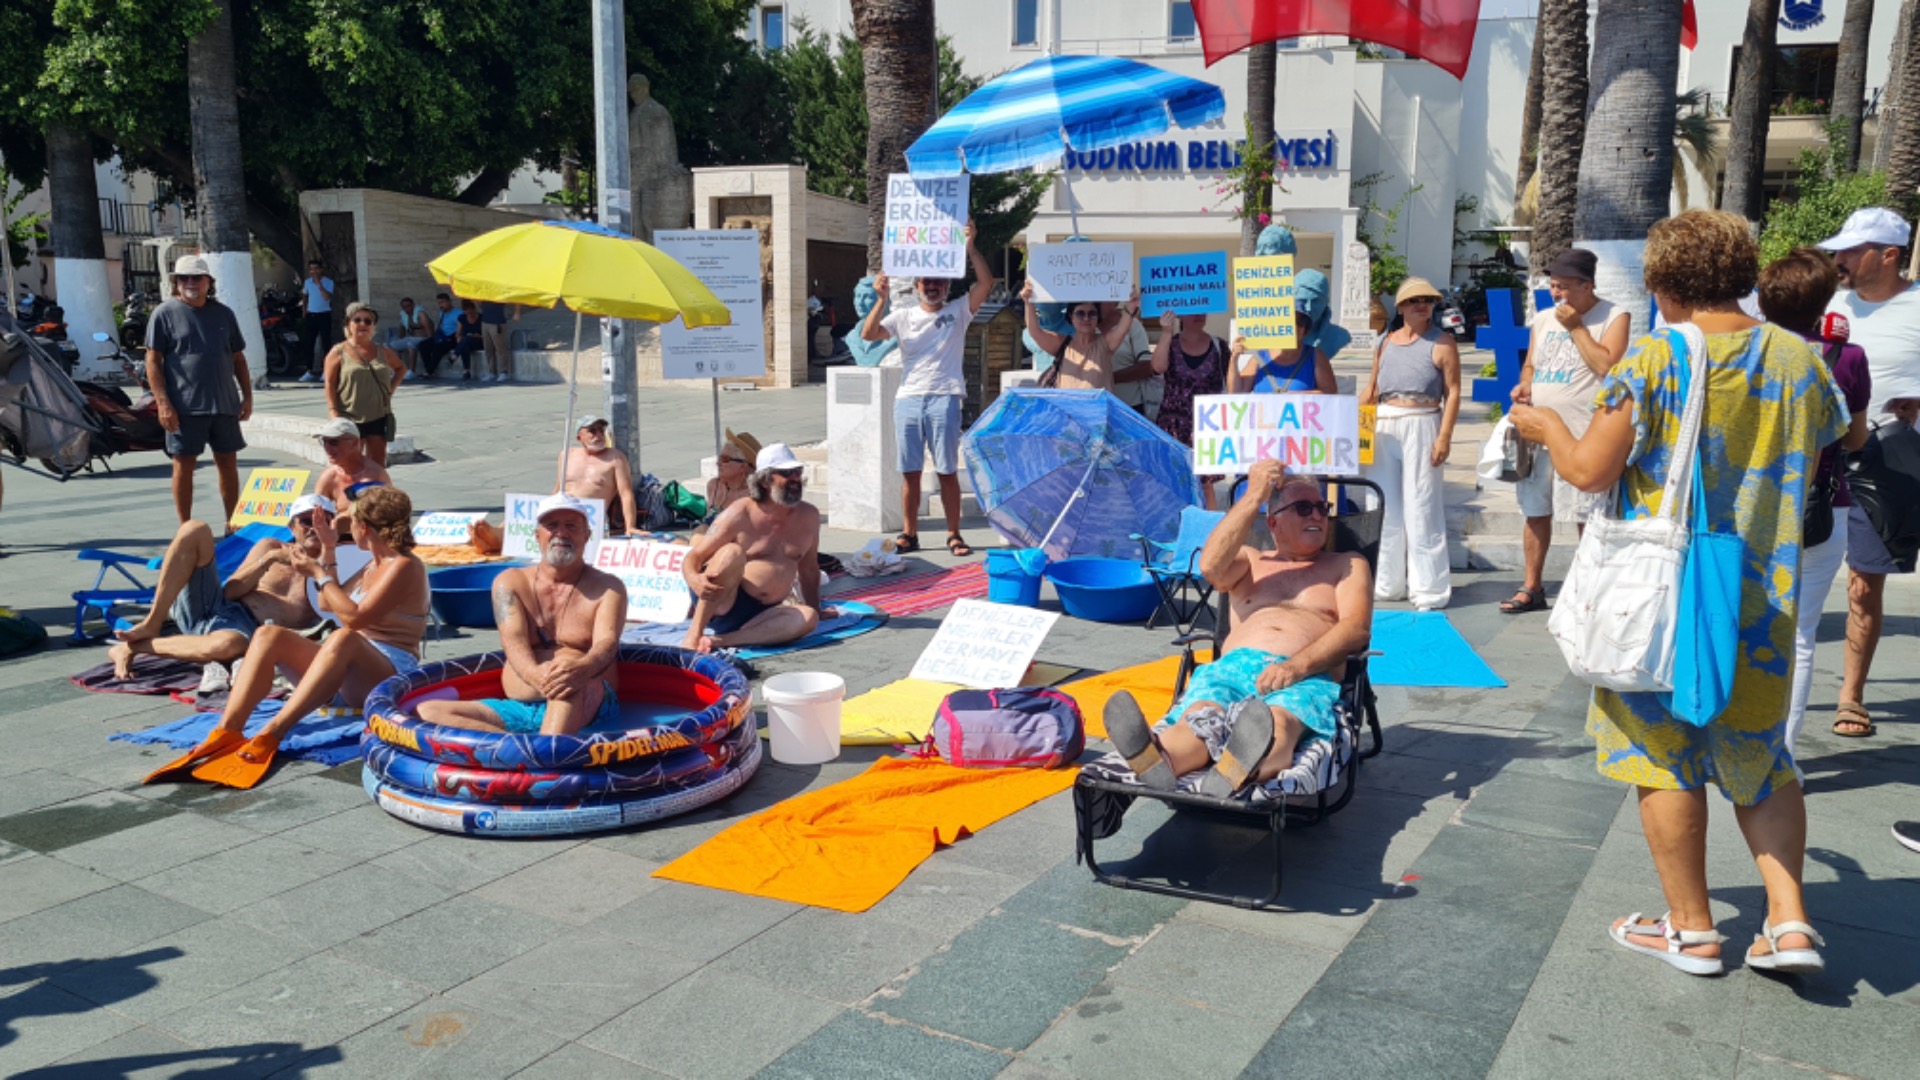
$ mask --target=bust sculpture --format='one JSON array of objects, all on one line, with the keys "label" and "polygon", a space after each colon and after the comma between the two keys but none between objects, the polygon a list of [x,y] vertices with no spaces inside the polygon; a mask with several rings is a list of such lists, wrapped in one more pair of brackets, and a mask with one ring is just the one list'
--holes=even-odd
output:
[{"label": "bust sculpture", "polygon": [[875,287],[875,278],[871,275],[860,278],[854,289],[853,307],[857,317],[855,325],[843,338],[858,367],[877,367],[898,345],[897,339],[890,337],[878,342],[869,342],[862,339],[861,329],[868,315],[879,301],[879,296]]},{"label": "bust sculpture", "polygon": [[688,228],[692,221],[692,174],[679,160],[673,120],[667,109],[651,96],[649,79],[643,74],[632,74],[627,83],[632,104],[628,119],[629,154],[633,201],[632,234],[650,242],[655,230]]}]

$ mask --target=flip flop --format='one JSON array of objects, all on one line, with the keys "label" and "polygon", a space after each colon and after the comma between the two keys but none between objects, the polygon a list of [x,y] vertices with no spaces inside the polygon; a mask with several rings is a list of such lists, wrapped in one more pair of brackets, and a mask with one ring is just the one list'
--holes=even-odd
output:
[{"label": "flip flop", "polygon": [[1126,761],[1129,768],[1145,787],[1171,792],[1177,788],[1177,778],[1171,766],[1162,753],[1137,702],[1131,693],[1122,691],[1113,695],[1105,706],[1103,717],[1108,739]]},{"label": "flip flop", "polygon": [[1217,798],[1228,798],[1239,793],[1250,783],[1259,764],[1273,747],[1274,725],[1271,709],[1258,697],[1241,700],[1229,713],[1230,731],[1226,745],[1210,770],[1201,778],[1198,788],[1199,793]]},{"label": "flip flop", "polygon": [[1824,939],[1806,922],[1790,920],[1777,925],[1763,921],[1763,935],[1771,951],[1762,955],[1747,953],[1747,966],[1762,971],[1785,974],[1812,974],[1824,970],[1824,961],[1819,952],[1812,948],[1782,949],[1778,942],[1781,936],[1795,933],[1805,935],[1817,946],[1825,947]]},{"label": "flip flop", "polygon": [[[1717,944],[1726,941],[1716,930],[1681,930],[1671,926],[1669,913],[1653,923],[1644,923],[1642,913],[1634,912],[1617,926],[1609,925],[1608,932],[1610,939],[1628,950],[1657,958],[1690,975],[1703,976],[1721,975],[1725,969],[1721,957],[1696,956],[1682,951],[1685,945]],[[1667,945],[1664,949],[1636,943],[1629,938],[1634,937],[1664,937]]]},{"label": "flip flop", "polygon": [[245,735],[217,729],[199,744],[180,757],[152,771],[142,781],[143,785],[175,779],[174,774],[183,773],[213,755],[229,752],[245,742]]},{"label": "flip flop", "polygon": [[[1877,728],[1863,704],[1856,702],[1840,702],[1837,707],[1835,720],[1832,729],[1834,735],[1846,738],[1863,738],[1872,736],[1877,733]],[[1845,729],[1842,725],[1852,725],[1851,729]]]},{"label": "flip flop", "polygon": [[192,774],[195,778],[213,783],[240,789],[249,789],[257,785],[269,770],[277,753],[278,739],[264,735],[259,735],[228,752],[212,758],[193,770]]}]

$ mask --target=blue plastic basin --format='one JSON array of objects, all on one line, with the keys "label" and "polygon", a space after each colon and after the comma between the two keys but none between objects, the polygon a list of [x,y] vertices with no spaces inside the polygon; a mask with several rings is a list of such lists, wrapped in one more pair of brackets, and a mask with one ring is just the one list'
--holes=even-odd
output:
[{"label": "blue plastic basin", "polygon": [[1046,572],[1066,613],[1078,618],[1111,623],[1141,622],[1153,614],[1160,602],[1160,595],[1150,575],[1134,560],[1086,557],[1070,559],[1050,564]]},{"label": "blue plastic basin", "polygon": [[491,628],[497,626],[490,597],[493,582],[505,570],[525,563],[495,562],[483,564],[436,569],[429,572],[432,606],[443,624],[449,627]]}]

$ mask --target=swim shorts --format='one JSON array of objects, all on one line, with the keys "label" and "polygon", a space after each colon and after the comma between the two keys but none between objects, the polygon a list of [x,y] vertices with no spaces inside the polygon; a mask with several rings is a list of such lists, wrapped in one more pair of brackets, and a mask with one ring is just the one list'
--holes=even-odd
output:
[{"label": "swim shorts", "polygon": [[169,614],[182,634],[202,636],[218,632],[231,632],[250,638],[259,626],[251,611],[238,601],[226,598],[218,572],[213,565],[197,566],[171,606]]},{"label": "swim shorts", "polygon": [[[505,698],[483,699],[479,702],[492,710],[501,718],[508,732],[516,734],[536,734],[540,732],[549,703],[544,699],[528,702]],[[611,724],[618,719],[620,707],[611,684],[603,680],[603,700],[587,727]]]},{"label": "swim shorts", "polygon": [[1158,726],[1169,727],[1197,705],[1206,704],[1217,706],[1188,718],[1189,726],[1207,743],[1210,753],[1217,759],[1231,730],[1226,716],[1236,703],[1258,695],[1267,705],[1282,707],[1302,722],[1308,737],[1332,738],[1336,725],[1335,709],[1340,696],[1340,684],[1324,675],[1315,675],[1280,690],[1259,696],[1256,683],[1263,669],[1288,657],[1252,648],[1239,648],[1195,669],[1184,695],[1169,710]]},{"label": "swim shorts", "polygon": [[735,632],[763,612],[780,606],[781,602],[765,603],[752,596],[742,587],[736,591],[735,601],[728,611],[710,619],[706,630],[712,634],[727,634]]}]

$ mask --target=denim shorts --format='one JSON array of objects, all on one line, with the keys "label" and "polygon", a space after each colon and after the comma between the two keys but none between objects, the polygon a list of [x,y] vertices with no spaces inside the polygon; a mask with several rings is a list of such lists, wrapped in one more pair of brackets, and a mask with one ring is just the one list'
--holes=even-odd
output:
[{"label": "denim shorts", "polygon": [[930,448],[935,472],[942,476],[956,474],[958,467],[958,443],[961,432],[959,395],[944,394],[901,397],[896,399],[894,413],[898,468],[904,474],[918,474],[924,469],[925,450]]}]

